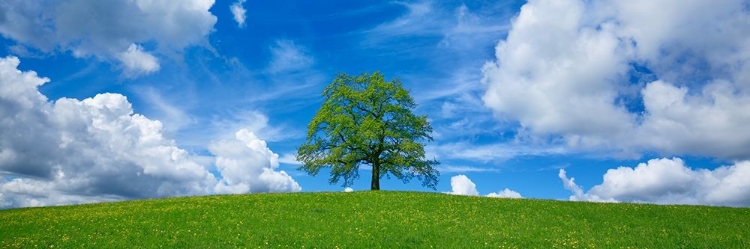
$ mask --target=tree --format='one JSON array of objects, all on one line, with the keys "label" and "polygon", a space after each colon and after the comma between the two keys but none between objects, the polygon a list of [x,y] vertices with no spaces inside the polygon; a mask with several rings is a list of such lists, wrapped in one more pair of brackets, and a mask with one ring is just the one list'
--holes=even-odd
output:
[{"label": "tree", "polygon": [[303,165],[298,168],[314,176],[324,167],[331,167],[329,183],[333,184],[344,178],[344,186],[351,186],[354,180],[359,177],[359,166],[370,165],[372,169],[371,190],[380,190],[380,178],[394,176],[405,183],[415,177],[422,181],[423,186],[435,189],[438,180],[439,172],[432,166],[440,164],[435,160],[426,160],[422,141],[432,141],[430,134],[432,130],[426,116],[416,116],[411,111],[417,106],[412,98],[397,79],[386,82],[378,71],[372,74],[364,73],[358,76],[339,74],[323,92],[324,102],[309,125],[306,141],[298,148],[297,159]]}]

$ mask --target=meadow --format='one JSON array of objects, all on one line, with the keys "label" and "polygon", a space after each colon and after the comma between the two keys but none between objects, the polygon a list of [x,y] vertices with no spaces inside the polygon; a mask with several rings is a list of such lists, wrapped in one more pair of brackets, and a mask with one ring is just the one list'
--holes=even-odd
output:
[{"label": "meadow", "polygon": [[633,204],[594,203],[525,199],[504,199],[415,192],[363,191],[350,193],[304,193],[225,195],[144,200],[67,206],[0,210],[0,248],[172,248],[177,247],[200,248],[750,248],[750,208]]}]

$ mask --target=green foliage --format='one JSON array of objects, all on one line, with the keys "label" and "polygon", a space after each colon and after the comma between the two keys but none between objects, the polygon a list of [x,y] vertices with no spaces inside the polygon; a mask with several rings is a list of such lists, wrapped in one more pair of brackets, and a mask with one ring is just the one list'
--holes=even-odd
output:
[{"label": "green foliage", "polygon": [[435,193],[366,191],[349,193],[308,193],[233,195],[175,198],[73,206],[0,210],[0,248],[377,248],[705,248],[750,248],[750,208],[568,202],[543,200],[504,199],[447,195]]},{"label": "green foliage", "polygon": [[304,164],[299,168],[314,176],[324,167],[331,167],[330,183],[336,183],[343,178],[345,186],[349,186],[359,177],[358,170],[361,165],[370,165],[372,169],[372,180],[371,189],[379,190],[379,178],[393,176],[406,182],[415,177],[422,181],[422,185],[435,189],[438,179],[439,173],[433,166],[439,163],[435,160],[426,160],[423,145],[419,142],[432,140],[431,133],[432,129],[425,116],[416,116],[411,112],[417,105],[398,80],[385,81],[382,75],[377,72],[372,74],[365,73],[358,76],[350,76],[346,74],[339,74],[323,92],[324,102],[309,125],[307,139],[298,149],[297,160]]}]

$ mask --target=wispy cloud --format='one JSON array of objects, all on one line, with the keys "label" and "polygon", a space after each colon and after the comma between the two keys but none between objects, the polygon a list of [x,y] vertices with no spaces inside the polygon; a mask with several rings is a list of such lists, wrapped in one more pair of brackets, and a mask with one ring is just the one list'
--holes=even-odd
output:
[{"label": "wispy cloud", "polygon": [[270,124],[268,116],[260,111],[254,110],[238,110],[240,111],[226,112],[220,116],[216,116],[211,122],[211,127],[208,129],[212,130],[213,137],[217,137],[222,134],[232,134],[232,131],[243,129],[253,132],[257,136],[264,140],[273,142],[277,141],[281,141],[292,138],[298,138],[304,135],[303,131],[284,126],[280,124],[274,125]]},{"label": "wispy cloud", "polygon": [[279,162],[283,164],[296,165],[302,165],[302,163],[296,160],[296,155],[293,153],[285,153],[287,154],[283,154],[279,159]]},{"label": "wispy cloud", "polygon": [[424,1],[415,3],[393,2],[406,8],[406,14],[392,21],[381,24],[372,29],[367,31],[367,33],[371,33],[370,39],[384,38],[396,36],[410,36],[417,35],[440,34],[444,23],[441,21],[435,22],[441,18],[435,16],[433,5],[432,1]]},{"label": "wispy cloud", "polygon": [[189,114],[187,110],[183,109],[185,107],[172,102],[161,95],[156,88],[150,87],[141,87],[136,91],[135,91],[138,97],[143,99],[148,104],[149,112],[155,114],[153,118],[160,120],[164,125],[167,132],[174,133],[179,131],[183,128],[193,125],[197,122],[196,118]]},{"label": "wispy cloud", "polygon": [[270,48],[272,56],[270,63],[268,67],[268,71],[273,74],[294,72],[308,68],[313,65],[314,61],[313,57],[309,55],[305,48],[296,44],[294,41],[282,39],[276,41]]},{"label": "wispy cloud", "polygon": [[442,165],[442,164],[436,168],[443,173],[459,173],[480,172],[499,172],[499,169],[495,168],[484,167],[464,166],[446,165]]},{"label": "wispy cloud", "polygon": [[459,159],[480,162],[502,161],[519,156],[537,156],[563,154],[568,151],[562,146],[535,146],[518,144],[511,142],[482,145],[476,145],[465,142],[455,142],[453,143],[446,143],[434,146],[427,146],[429,150],[441,159]]},{"label": "wispy cloud", "polygon": [[[384,23],[364,32],[367,35],[363,45],[367,47],[383,45],[390,46],[399,38],[418,37],[430,37],[437,38],[433,44],[424,44],[430,46],[438,46],[444,48],[453,48],[462,49],[471,48],[476,44],[494,40],[509,30],[510,26],[508,22],[510,14],[500,13],[494,13],[482,15],[469,9],[466,5],[455,6],[446,2],[426,0],[412,3],[398,2],[393,3],[405,7],[405,14],[391,21]],[[500,6],[494,6],[490,9],[500,9],[505,8]]]},{"label": "wispy cloud", "polygon": [[[443,141],[470,140],[478,136],[496,138],[503,135],[503,130],[508,128],[506,124],[497,122],[490,109],[486,108],[481,98],[483,88],[480,66],[492,56],[488,53],[498,40],[503,38],[510,27],[509,20],[512,14],[508,6],[499,4],[487,7],[490,11],[452,2],[438,1],[392,2],[403,9],[403,14],[363,32],[360,46],[379,55],[387,54],[391,57],[398,57],[411,63],[416,61],[421,70],[429,73],[422,74],[404,70],[404,75],[397,75],[411,92],[419,104],[418,112],[428,114],[434,130],[433,137],[442,144],[431,147],[431,153],[443,159],[458,159],[481,163],[504,160],[527,153],[535,154],[540,152],[532,152],[530,148],[518,149],[496,145],[478,145],[474,143],[447,143]],[[398,72],[403,69],[398,68],[390,70]]]}]

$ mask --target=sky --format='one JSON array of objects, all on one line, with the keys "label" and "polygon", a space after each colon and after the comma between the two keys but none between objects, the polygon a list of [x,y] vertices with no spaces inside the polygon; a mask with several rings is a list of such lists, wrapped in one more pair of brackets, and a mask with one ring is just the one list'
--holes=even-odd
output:
[{"label": "sky", "polygon": [[0,208],[58,205],[178,196],[272,192],[359,191],[369,189],[369,170],[364,166],[352,187],[328,183],[328,170],[312,177],[297,169],[296,149],[305,139],[307,126],[322,102],[322,91],[339,72],[354,74],[379,71],[388,79],[399,79],[419,104],[414,113],[429,116],[435,141],[424,143],[427,156],[440,161],[437,190],[394,178],[382,180],[381,189],[435,192],[496,197],[588,201],[735,206],[750,207],[750,3],[746,0],[660,0],[398,1],[312,1],[196,0],[174,1],[126,0],[7,0],[0,2]]}]

